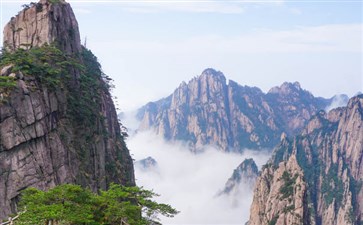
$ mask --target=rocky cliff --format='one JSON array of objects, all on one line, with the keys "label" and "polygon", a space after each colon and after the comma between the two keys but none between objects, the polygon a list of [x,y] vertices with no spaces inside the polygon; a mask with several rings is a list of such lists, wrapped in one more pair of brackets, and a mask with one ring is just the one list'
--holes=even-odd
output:
[{"label": "rocky cliff", "polygon": [[152,129],[169,140],[183,140],[188,142],[193,149],[199,149],[206,145],[214,145],[226,151],[233,150],[240,151],[246,148],[258,149],[263,148],[272,148],[279,142],[281,134],[293,135],[299,132],[310,118],[319,110],[329,105],[329,100],[314,97],[311,93],[301,88],[299,83],[285,83],[278,87],[273,88],[266,94],[256,87],[242,86],[230,80],[227,85],[225,76],[220,72],[207,68],[201,75],[191,80],[188,84],[184,82],[168,97],[155,102],[149,103],[139,110],[138,117],[141,121],[140,130]]},{"label": "rocky cliff", "polygon": [[331,110],[328,114],[322,111],[312,118],[300,135],[293,138],[284,137],[279,146],[275,149],[273,157],[263,169],[261,174],[256,183],[249,224],[254,225],[307,224],[326,225],[363,224],[363,102],[363,95],[350,99],[347,107]]},{"label": "rocky cliff", "polygon": [[[46,43],[56,43],[59,47],[59,48],[68,53],[81,53],[81,46],[78,25],[77,21],[70,5],[63,0],[41,0],[37,3],[32,3],[29,5],[24,5],[24,9],[17,15],[11,18],[10,22],[5,26],[4,33],[4,45],[8,50],[13,51],[19,48],[29,49],[35,46],[41,46]],[[55,2],[57,4],[52,4],[51,2]]]},{"label": "rocky cliff", "polygon": [[234,192],[235,193],[239,191],[238,189],[240,185],[242,185],[248,188],[253,189],[255,183],[258,176],[258,169],[253,159],[245,159],[233,172],[232,176],[230,177],[226,183],[224,189],[220,192],[220,196],[222,194],[229,194]]},{"label": "rocky cliff", "polygon": [[75,183],[94,190],[105,189],[112,182],[128,185],[134,185],[133,163],[128,150],[124,142],[107,82],[96,57],[88,50],[81,46],[77,22],[69,4],[63,1],[43,0],[38,3],[34,3],[28,6],[15,17],[5,26],[4,39],[7,50],[1,54],[0,99],[0,219],[11,213],[15,212],[20,192],[30,186],[42,189],[50,188],[63,183]]}]

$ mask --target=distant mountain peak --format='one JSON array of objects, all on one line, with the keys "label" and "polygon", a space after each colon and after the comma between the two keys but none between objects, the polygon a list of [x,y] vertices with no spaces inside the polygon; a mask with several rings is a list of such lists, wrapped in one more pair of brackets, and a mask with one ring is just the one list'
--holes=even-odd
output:
[{"label": "distant mountain peak", "polygon": [[295,134],[301,130],[309,119],[318,111],[330,104],[330,100],[321,98],[315,98],[310,92],[303,90],[298,82],[291,83],[287,82],[278,87],[272,88],[268,94],[263,93],[258,87],[242,86],[231,80],[227,83],[223,73],[211,68],[204,70],[200,76],[194,78],[188,82],[184,82],[167,98],[148,105],[139,110],[138,117],[141,121],[140,130],[153,129],[168,140],[182,140],[188,142],[193,150],[203,149],[203,146],[210,144],[226,151],[242,151],[246,148],[256,149],[271,148],[279,143],[282,131],[289,136]]},{"label": "distant mountain peak", "polygon": [[215,75],[222,74],[223,76],[223,73],[212,68],[209,68],[205,69],[202,73],[202,74],[209,75]]},{"label": "distant mountain peak", "polygon": [[228,180],[223,191],[219,194],[228,194],[232,192],[236,192],[240,184],[245,185],[246,185],[252,189],[254,185],[258,175],[258,169],[256,164],[252,158],[248,159],[245,159],[234,171],[232,175]]},{"label": "distant mountain peak", "polygon": [[197,79],[201,80],[204,79],[210,80],[213,81],[219,81],[225,84],[226,82],[226,78],[224,74],[220,71],[218,71],[212,68],[206,68]]},{"label": "distant mountain peak", "polygon": [[284,82],[281,86],[277,86],[272,88],[268,91],[268,93],[273,94],[289,94],[293,92],[297,92],[304,91],[306,90],[302,89],[300,83],[296,81],[297,82],[290,83],[292,82]]}]

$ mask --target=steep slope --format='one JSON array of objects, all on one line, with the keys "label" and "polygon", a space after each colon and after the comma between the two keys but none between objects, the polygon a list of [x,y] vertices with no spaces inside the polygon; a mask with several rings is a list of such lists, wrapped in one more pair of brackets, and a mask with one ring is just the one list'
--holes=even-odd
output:
[{"label": "steep slope", "polygon": [[169,97],[148,104],[139,110],[138,117],[141,121],[140,130],[152,129],[169,140],[183,140],[188,142],[193,149],[197,150],[206,145],[214,145],[226,151],[233,150],[240,151],[244,148],[258,149],[263,148],[271,148],[279,142],[282,132],[291,135],[300,131],[308,120],[320,109],[324,109],[331,101],[320,98],[316,98],[308,92],[302,89],[298,83],[285,83],[280,87],[273,88],[266,94],[256,87],[242,86],[231,80],[227,85],[225,76],[220,72],[207,68],[200,76],[193,79],[187,84],[183,82]]},{"label": "steep slope", "polygon": [[[35,46],[41,46],[46,43],[50,44],[56,42],[59,47],[64,51],[68,53],[80,53],[82,49],[81,48],[80,38],[77,20],[76,19],[71,7],[63,0],[41,0],[37,3],[32,3],[29,5],[24,5],[24,10],[14,17],[12,17],[10,22],[5,26],[4,33],[4,45],[8,50],[13,51],[19,48],[29,49]],[[60,4],[51,4],[51,2],[57,2]]]},{"label": "steep slope", "polygon": [[236,192],[238,192],[238,189],[239,185],[243,185],[248,187],[252,189],[253,188],[255,183],[258,176],[258,170],[257,166],[252,158],[250,159],[246,159],[234,170],[232,175],[228,180],[225,185],[225,187],[221,193],[219,194],[228,194]]},{"label": "steep slope", "polygon": [[322,225],[363,224],[363,204],[363,95],[351,98],[346,108],[338,108],[327,113],[322,111],[314,117],[310,121],[301,134],[292,139],[285,137],[275,150],[274,155],[268,164],[264,167],[255,187],[254,198],[251,208],[249,225],[277,224],[311,224]]},{"label": "steep slope", "polygon": [[[0,98],[0,219],[15,211],[20,192],[30,186],[42,189],[47,189],[63,183],[76,183],[93,190],[104,189],[112,182],[128,185],[134,185],[133,163],[122,136],[115,109],[105,78],[95,56],[80,44],[78,28],[73,12],[69,4],[62,1],[47,1],[43,0],[26,8],[10,21],[4,30],[6,45],[9,50],[1,55]],[[69,32],[68,36],[63,31]]]}]

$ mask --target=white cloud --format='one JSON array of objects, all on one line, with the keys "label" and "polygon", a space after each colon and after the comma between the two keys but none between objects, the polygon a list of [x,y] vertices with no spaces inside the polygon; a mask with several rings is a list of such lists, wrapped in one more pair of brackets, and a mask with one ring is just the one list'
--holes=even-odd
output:
[{"label": "white cloud", "polygon": [[229,3],[213,1],[165,1],[151,2],[150,3],[146,2],[140,3],[135,3],[125,4],[124,10],[133,12],[146,13],[151,12],[155,13],[160,12],[178,12],[201,13],[217,13],[230,14],[243,13],[243,8],[241,4]]},{"label": "white cloud", "polygon": [[300,27],[290,30],[276,31],[265,29],[256,30],[252,33],[239,35],[232,37],[226,37],[219,35],[200,36],[182,40],[176,40],[167,42],[155,41],[123,40],[111,41],[97,43],[97,45],[108,46],[119,49],[121,51],[127,51],[149,53],[154,53],[192,54],[200,52],[204,54],[223,53],[270,53],[309,52],[362,52],[362,24],[341,24],[337,25],[330,25],[311,27]]},{"label": "white cloud", "polygon": [[249,214],[249,208],[252,201],[252,190],[242,186],[241,187],[243,195],[239,196],[226,196],[216,197],[216,193],[224,187],[225,183],[232,174],[234,169],[246,158],[254,158],[259,166],[265,163],[268,158],[268,154],[249,151],[244,154],[231,154],[223,153],[211,148],[200,154],[194,154],[187,150],[182,143],[167,143],[150,132],[142,132],[131,138],[127,141],[128,146],[133,157],[138,160],[151,156],[158,162],[158,171],[152,170],[148,172],[135,168],[136,180],[137,184],[153,190],[161,195],[157,200],[171,205],[182,212],[174,218],[162,218],[163,224],[242,224],[248,220]]},{"label": "white cloud", "polygon": [[197,13],[210,13],[233,14],[239,14],[244,12],[246,6],[255,5],[280,5],[285,2],[282,0],[229,0],[224,1],[202,0],[67,0],[71,3],[88,3],[119,4],[122,6],[122,10],[129,12],[138,13],[149,13],[172,12]]},{"label": "white cloud", "polygon": [[339,107],[343,107],[347,106],[348,100],[349,102],[349,97],[345,95],[335,95],[330,105],[325,108],[325,111],[328,112],[331,110]]},{"label": "white cloud", "polygon": [[71,3],[99,3],[118,4],[122,5],[121,11],[122,10],[135,13],[149,13],[172,12],[199,13],[212,13],[233,14],[237,14],[244,13],[246,6],[253,5],[280,5],[285,2],[282,0],[227,0],[223,1],[209,0],[67,0]]},{"label": "white cloud", "polygon": [[[263,29],[256,30],[250,33],[233,36],[212,35],[196,37],[164,40],[146,39],[126,39],[121,36],[115,35],[102,42],[88,41],[89,46],[101,60],[106,73],[113,76],[116,86],[115,95],[119,97],[122,111],[135,109],[148,102],[168,96],[183,81],[187,81],[208,67],[213,67],[222,71],[227,77],[241,84],[256,86],[265,91],[274,86],[286,81],[298,81],[315,95],[329,97],[339,93],[344,93],[350,95],[362,89],[362,82],[361,73],[357,74],[357,67],[361,68],[361,60],[357,57],[362,54],[362,24],[334,24],[325,26],[303,27],[298,27],[294,29],[278,31]],[[330,81],[330,85],[321,86],[321,82]]]},{"label": "white cloud", "polygon": [[142,1],[134,0],[94,0],[69,0],[70,3],[85,3],[120,4],[124,11],[139,13],[148,13],[171,12],[176,12],[199,13],[219,13],[228,14],[243,13],[243,4],[247,2],[256,2],[254,1],[243,1],[239,2],[233,1],[213,1],[209,0],[205,1],[195,0],[140,0]]}]

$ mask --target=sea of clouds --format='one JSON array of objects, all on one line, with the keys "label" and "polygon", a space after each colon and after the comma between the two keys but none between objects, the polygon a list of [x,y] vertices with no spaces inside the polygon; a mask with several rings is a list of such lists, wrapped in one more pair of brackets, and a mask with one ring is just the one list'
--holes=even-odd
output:
[{"label": "sea of clouds", "polygon": [[170,204],[181,212],[173,218],[160,217],[163,224],[244,224],[249,219],[249,209],[253,196],[253,190],[247,185],[239,185],[239,190],[230,195],[217,196],[218,192],[222,190],[226,182],[231,176],[235,168],[246,158],[253,158],[260,169],[268,159],[271,154],[267,151],[255,151],[247,150],[242,154],[221,152],[211,147],[206,147],[204,152],[196,154],[191,152],[183,142],[167,142],[160,137],[149,131],[135,133],[128,138],[127,143],[133,158],[137,161],[146,158],[150,156],[156,160],[158,164],[155,168],[145,170],[139,166],[135,166],[136,185],[142,186],[147,189],[151,189],[161,195],[155,199],[159,202]]}]

